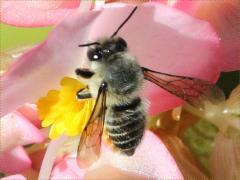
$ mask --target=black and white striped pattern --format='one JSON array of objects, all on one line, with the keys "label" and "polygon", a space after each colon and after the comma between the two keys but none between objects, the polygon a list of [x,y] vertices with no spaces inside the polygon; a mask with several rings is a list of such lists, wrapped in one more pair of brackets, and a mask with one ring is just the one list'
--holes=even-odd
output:
[{"label": "black and white striped pattern", "polygon": [[136,148],[140,142],[142,138],[144,132],[145,124],[145,113],[144,106],[139,97],[138,97],[131,100],[130,103],[111,107],[109,110],[108,115],[106,121],[106,126],[108,133],[109,137],[112,141],[112,142],[120,151],[129,156],[134,154]]}]

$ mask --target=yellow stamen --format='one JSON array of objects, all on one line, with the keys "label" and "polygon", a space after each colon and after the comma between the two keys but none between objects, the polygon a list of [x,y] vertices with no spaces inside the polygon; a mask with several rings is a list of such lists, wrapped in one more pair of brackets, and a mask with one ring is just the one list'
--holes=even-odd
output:
[{"label": "yellow stamen", "polygon": [[66,77],[61,80],[61,86],[60,90],[50,90],[47,95],[47,96],[39,99],[37,104],[38,108],[38,113],[41,120],[42,118],[42,127],[46,127],[51,126],[49,137],[52,139],[56,138],[62,134],[73,136],[80,134],[83,130],[87,122],[90,117],[95,102],[93,99],[79,100],[76,97],[77,92],[86,87],[82,83],[75,79]]}]

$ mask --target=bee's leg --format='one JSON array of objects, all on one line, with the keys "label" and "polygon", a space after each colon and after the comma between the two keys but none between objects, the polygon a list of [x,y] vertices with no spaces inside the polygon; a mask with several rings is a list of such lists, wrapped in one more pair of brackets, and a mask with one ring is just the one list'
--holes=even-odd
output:
[{"label": "bee's leg", "polygon": [[85,99],[92,98],[92,96],[88,89],[89,88],[84,88],[86,89],[82,89],[78,91],[76,95],[77,97],[77,99]]},{"label": "bee's leg", "polygon": [[94,74],[95,73],[87,69],[83,69],[79,68],[75,70],[76,75],[81,77],[87,79],[91,78]]}]

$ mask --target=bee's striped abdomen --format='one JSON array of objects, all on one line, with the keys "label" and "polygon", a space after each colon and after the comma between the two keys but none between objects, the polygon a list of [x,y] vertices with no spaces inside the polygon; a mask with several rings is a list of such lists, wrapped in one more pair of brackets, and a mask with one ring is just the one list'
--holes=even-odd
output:
[{"label": "bee's striped abdomen", "polygon": [[143,111],[143,105],[140,98],[139,97],[132,99],[130,103],[111,107],[111,109],[106,120],[106,125],[108,132],[109,137],[112,141],[112,142],[119,150],[125,154],[130,155],[128,156],[133,155],[137,146],[140,142],[142,138],[144,130],[145,124],[145,111]]}]

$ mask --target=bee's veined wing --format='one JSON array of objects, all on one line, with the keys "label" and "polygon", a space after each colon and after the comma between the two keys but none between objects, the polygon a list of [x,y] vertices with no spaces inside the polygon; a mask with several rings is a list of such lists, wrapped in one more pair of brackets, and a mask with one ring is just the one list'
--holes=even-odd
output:
[{"label": "bee's veined wing", "polygon": [[105,115],[106,103],[106,95],[107,87],[106,83],[102,83],[101,87],[99,89],[97,98],[96,103],[93,110],[89,120],[81,135],[78,148],[77,155],[77,161],[79,166],[83,168],[89,167],[89,166],[97,160],[100,154],[101,142],[102,135],[104,126]]},{"label": "bee's veined wing", "polygon": [[215,85],[209,82],[195,78],[180,76],[168,74],[155,71],[142,67],[144,78],[152,82],[176,96],[187,102],[189,104],[193,106],[201,109],[204,108],[204,103],[207,101],[213,104],[215,104],[224,100],[225,98],[223,93],[221,89],[220,89]]}]

